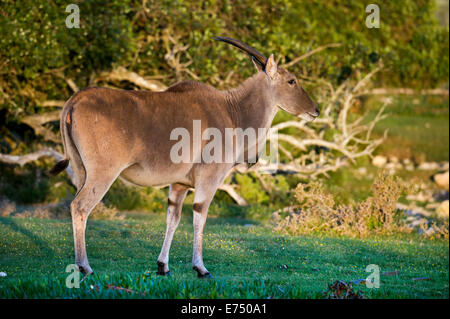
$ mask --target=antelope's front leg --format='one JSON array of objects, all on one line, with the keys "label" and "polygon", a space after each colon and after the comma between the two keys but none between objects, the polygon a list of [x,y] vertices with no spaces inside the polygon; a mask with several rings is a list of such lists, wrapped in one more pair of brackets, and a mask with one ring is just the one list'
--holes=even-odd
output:
[{"label": "antelope's front leg", "polygon": [[180,221],[183,202],[187,192],[188,188],[185,186],[178,184],[172,184],[170,187],[168,201],[167,224],[165,237],[161,252],[157,260],[158,269],[157,274],[162,275],[170,275],[169,266],[168,267],[169,259],[169,254],[170,248],[174,233]]}]

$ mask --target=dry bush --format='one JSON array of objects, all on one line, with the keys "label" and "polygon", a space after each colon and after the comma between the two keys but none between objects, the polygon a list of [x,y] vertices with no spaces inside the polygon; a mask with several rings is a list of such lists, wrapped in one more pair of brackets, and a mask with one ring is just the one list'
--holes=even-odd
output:
[{"label": "dry bush", "polygon": [[399,179],[384,173],[379,174],[372,186],[373,195],[362,202],[348,205],[336,205],[332,195],[325,192],[321,184],[317,180],[307,184],[298,184],[295,195],[300,208],[283,217],[279,212],[274,213],[276,231],[295,235],[321,232],[362,237],[372,234],[390,234],[396,232],[411,232],[411,229],[402,224],[402,213],[396,209],[397,201],[403,193],[410,190],[410,186]]},{"label": "dry bush", "polygon": [[43,206],[44,207],[37,207],[33,209],[28,209],[22,212],[18,213],[15,214],[14,217],[25,218],[38,218],[47,219],[54,218],[51,212],[48,208]]},{"label": "dry bush", "polygon": [[419,225],[420,228],[423,235],[427,237],[432,239],[437,238],[443,238],[448,240],[449,238],[449,220],[447,219],[443,219],[445,220],[441,220],[441,223],[432,222],[430,227],[429,229],[427,223],[423,223]]},{"label": "dry bush", "polygon": [[16,210],[16,206],[14,202],[12,202],[7,199],[0,199],[0,217],[8,217]]},{"label": "dry bush", "polygon": [[114,207],[108,206],[107,206],[102,202],[100,202],[94,209],[90,214],[90,218],[96,220],[123,220],[125,217],[125,215],[119,213],[118,209]]}]

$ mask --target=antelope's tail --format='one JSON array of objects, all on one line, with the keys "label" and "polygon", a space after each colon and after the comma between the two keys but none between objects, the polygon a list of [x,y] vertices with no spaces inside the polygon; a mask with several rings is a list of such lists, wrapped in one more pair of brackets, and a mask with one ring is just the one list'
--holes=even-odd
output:
[{"label": "antelope's tail", "polygon": [[71,114],[73,106],[71,101],[72,99],[71,97],[66,103],[61,113],[60,122],[60,128],[65,154],[65,158],[62,160],[57,162],[52,168],[49,172],[50,175],[56,175],[63,171],[67,168],[69,164],[69,160],[67,148],[67,143],[66,139],[68,138],[69,131],[71,124],[72,119],[71,118]]},{"label": "antelope's tail", "polygon": [[69,159],[65,159],[56,163],[49,172],[49,174],[53,175],[53,176],[58,174],[63,171],[68,167],[69,163]]}]

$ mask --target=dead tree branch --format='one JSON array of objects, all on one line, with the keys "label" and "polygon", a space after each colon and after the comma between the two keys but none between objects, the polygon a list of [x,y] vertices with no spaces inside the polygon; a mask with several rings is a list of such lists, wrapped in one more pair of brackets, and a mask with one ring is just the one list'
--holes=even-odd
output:
[{"label": "dead tree branch", "polygon": [[127,81],[141,88],[146,89],[152,91],[163,91],[167,89],[165,85],[159,81],[146,79],[138,74],[134,72],[130,71],[123,67],[119,67],[109,72],[104,72],[93,82],[106,81],[119,82],[123,81]]},{"label": "dead tree branch", "polygon": [[34,130],[35,134],[43,136],[45,140],[51,141],[57,143],[61,142],[59,135],[55,134],[52,130],[44,126],[44,124],[54,121],[59,121],[60,111],[52,111],[54,112],[49,112],[41,114],[30,115],[22,118],[22,122],[30,126]]},{"label": "dead tree branch", "polygon": [[[189,45],[184,45],[180,43],[180,37],[172,34],[172,31],[166,29],[162,36],[162,38],[166,52],[167,52],[164,57],[167,63],[175,72],[177,81],[181,81],[183,77],[182,74],[185,73],[189,74],[193,79],[198,80],[198,76],[189,70],[188,66],[192,64],[193,60],[189,54],[187,50],[189,47]],[[187,62],[182,62],[181,59],[187,60]]]},{"label": "dead tree branch", "polygon": [[239,195],[236,191],[233,185],[227,184],[222,184],[218,189],[226,192],[238,205],[242,206],[246,206],[247,204],[247,203],[244,198]]},{"label": "dead tree branch", "polygon": [[[53,158],[57,161],[63,160],[65,156],[55,150],[50,148],[46,148],[35,152],[23,155],[16,155],[0,154],[0,161],[5,163],[12,164],[20,165],[22,168],[26,164],[36,161],[43,157],[48,157]],[[66,170],[69,177],[74,185],[74,176],[73,171],[70,165]]]},{"label": "dead tree branch", "polygon": [[288,63],[280,65],[282,66],[280,67],[287,68],[288,68],[294,65],[300,61],[305,59],[315,54],[328,48],[337,47],[339,47],[343,45],[340,43],[332,43],[330,44],[324,45],[310,51],[294,59]]}]

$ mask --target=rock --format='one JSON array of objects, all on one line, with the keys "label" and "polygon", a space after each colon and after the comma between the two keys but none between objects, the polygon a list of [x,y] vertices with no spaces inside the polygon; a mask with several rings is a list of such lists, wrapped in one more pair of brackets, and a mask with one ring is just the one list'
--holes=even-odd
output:
[{"label": "rock", "polygon": [[449,200],[445,200],[447,201],[442,202],[438,208],[437,207],[436,213],[437,213],[439,217],[448,219],[449,217]]},{"label": "rock", "polygon": [[391,156],[389,159],[390,162],[395,164],[399,163],[399,159],[395,156]]},{"label": "rock", "polygon": [[439,174],[434,175],[433,180],[434,178],[435,183],[442,188],[449,190],[449,171],[447,171],[447,172]]},{"label": "rock", "polygon": [[449,191],[447,190],[438,190],[433,193],[433,195],[434,199],[440,203],[441,202],[449,199],[450,197]]},{"label": "rock", "polygon": [[432,210],[436,211],[438,207],[439,207],[441,203],[437,202],[433,202],[431,203],[427,203],[425,207],[426,209],[431,210]]},{"label": "rock", "polygon": [[398,166],[394,163],[389,162],[391,163],[387,163],[384,167],[389,170],[396,169],[396,166]]},{"label": "rock", "polygon": [[417,219],[416,219],[410,223],[410,226],[415,227],[419,227],[419,226],[424,224],[428,224],[428,220],[424,218],[419,218]]},{"label": "rock", "polygon": [[430,202],[434,200],[432,194],[423,192],[419,192],[418,194],[413,194],[407,195],[407,200],[412,201],[426,202]]},{"label": "rock", "polygon": [[362,167],[358,168],[358,173],[362,175],[366,175],[367,173],[367,168],[365,167]]},{"label": "rock", "polygon": [[440,167],[441,166],[437,163],[433,162],[424,162],[420,164],[418,168],[420,170],[438,170]]},{"label": "rock", "polygon": [[372,160],[372,164],[377,167],[383,167],[387,162],[387,158],[383,156],[379,155],[376,155]]},{"label": "rock", "polygon": [[396,203],[396,208],[402,211],[404,211],[405,214],[410,217],[414,217],[414,219],[419,219],[425,217],[429,217],[433,214],[421,207],[418,207],[414,205],[405,205],[400,203]]}]

